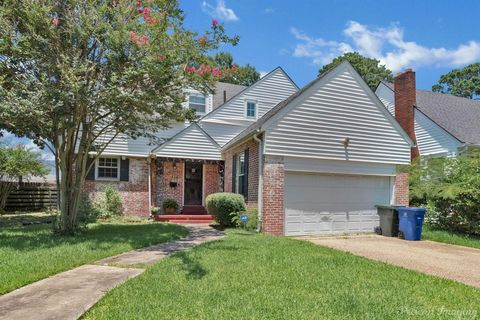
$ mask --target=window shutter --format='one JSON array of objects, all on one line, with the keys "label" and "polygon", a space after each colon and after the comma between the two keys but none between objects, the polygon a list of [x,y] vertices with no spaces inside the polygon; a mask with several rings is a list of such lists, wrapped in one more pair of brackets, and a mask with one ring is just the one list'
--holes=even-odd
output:
[{"label": "window shutter", "polygon": [[[95,180],[95,163],[91,168],[86,175],[85,179],[88,180]],[[88,157],[86,166],[87,170],[94,160],[93,158],[89,158]]]},{"label": "window shutter", "polygon": [[120,181],[129,181],[129,159],[125,159],[120,161]]},{"label": "window shutter", "polygon": [[245,173],[243,177],[244,181],[243,186],[244,189],[242,193],[247,200],[248,198],[248,183],[249,165],[249,149],[247,148],[244,152],[244,160],[245,158],[244,165],[244,171]]},{"label": "window shutter", "polygon": [[232,164],[232,192],[235,193],[236,191],[236,171],[237,157],[235,154],[232,158],[233,163]]}]

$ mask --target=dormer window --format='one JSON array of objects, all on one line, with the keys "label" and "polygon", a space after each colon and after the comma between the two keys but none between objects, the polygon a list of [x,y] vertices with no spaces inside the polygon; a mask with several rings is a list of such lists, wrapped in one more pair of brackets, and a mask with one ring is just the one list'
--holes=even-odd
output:
[{"label": "dormer window", "polygon": [[205,114],[206,112],[206,100],[205,96],[197,94],[190,94],[189,97],[189,107],[195,110],[197,114]]},{"label": "dormer window", "polygon": [[247,118],[256,119],[257,117],[257,103],[254,101],[246,101],[246,111],[245,113]]}]

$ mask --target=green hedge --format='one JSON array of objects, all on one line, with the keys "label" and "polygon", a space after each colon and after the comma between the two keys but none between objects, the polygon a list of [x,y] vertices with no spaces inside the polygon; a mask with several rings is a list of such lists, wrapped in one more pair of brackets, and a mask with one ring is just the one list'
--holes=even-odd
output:
[{"label": "green hedge", "polygon": [[246,206],[244,198],[242,195],[231,193],[214,193],[207,196],[206,200],[206,204],[208,212],[215,217],[216,222],[220,224],[223,227],[230,227],[235,226],[235,222],[232,220],[233,218],[232,214],[239,212],[246,212]]}]

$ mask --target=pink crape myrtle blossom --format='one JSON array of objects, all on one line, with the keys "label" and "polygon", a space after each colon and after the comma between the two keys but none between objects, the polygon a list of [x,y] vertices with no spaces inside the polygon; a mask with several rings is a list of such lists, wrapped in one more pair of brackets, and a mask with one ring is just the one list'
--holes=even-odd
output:
[{"label": "pink crape myrtle blossom", "polygon": [[216,77],[220,78],[222,75],[222,74],[219,68],[213,68],[212,73],[213,76]]},{"label": "pink crape myrtle blossom", "polygon": [[214,27],[218,25],[218,21],[216,19],[212,19],[212,26],[214,26]]}]

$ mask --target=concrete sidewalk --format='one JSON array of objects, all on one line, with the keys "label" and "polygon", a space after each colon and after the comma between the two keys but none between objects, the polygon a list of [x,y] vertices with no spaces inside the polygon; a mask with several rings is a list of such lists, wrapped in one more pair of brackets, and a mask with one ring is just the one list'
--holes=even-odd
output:
[{"label": "concrete sidewalk", "polygon": [[209,241],[220,239],[224,234],[205,225],[187,225],[190,232],[188,236],[179,240],[150,247],[131,251],[112,257],[100,260],[95,264],[88,264],[53,276],[15,290],[0,297],[0,319],[38,320],[45,319],[77,319],[98,301],[102,298],[105,293],[128,280],[141,274],[146,267],[164,258],[170,254]]},{"label": "concrete sidewalk", "polygon": [[394,238],[374,235],[370,236],[328,237],[299,237],[299,239],[307,240],[319,245],[325,246],[344,251],[364,257],[432,275],[450,279],[469,285],[480,288],[480,250],[472,248],[429,241],[407,241]]}]

